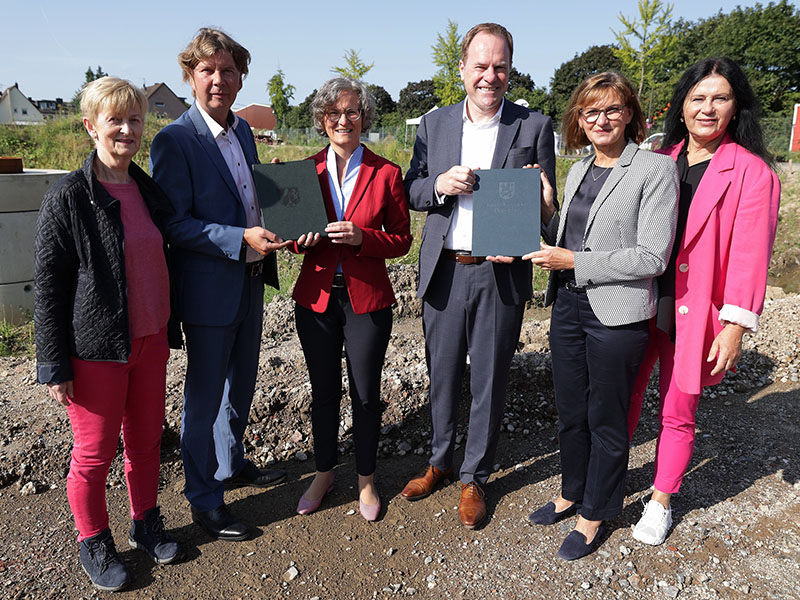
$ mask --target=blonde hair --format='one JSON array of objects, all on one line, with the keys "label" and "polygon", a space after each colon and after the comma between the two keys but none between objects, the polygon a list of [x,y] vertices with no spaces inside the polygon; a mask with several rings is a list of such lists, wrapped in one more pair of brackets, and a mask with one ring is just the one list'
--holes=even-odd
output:
[{"label": "blonde hair", "polygon": [[94,124],[100,112],[106,112],[119,116],[127,115],[138,108],[144,118],[148,108],[148,102],[143,90],[133,85],[130,81],[112,76],[106,76],[85,84],[80,94],[80,104],[81,114]]},{"label": "blonde hair", "polygon": [[241,73],[242,77],[246,77],[248,73],[248,65],[251,59],[249,51],[235,41],[226,33],[220,29],[208,28],[201,28],[192,40],[178,56],[178,61],[182,69],[184,83],[189,82],[193,70],[200,62],[207,59],[224,50],[231,54],[237,69]]}]

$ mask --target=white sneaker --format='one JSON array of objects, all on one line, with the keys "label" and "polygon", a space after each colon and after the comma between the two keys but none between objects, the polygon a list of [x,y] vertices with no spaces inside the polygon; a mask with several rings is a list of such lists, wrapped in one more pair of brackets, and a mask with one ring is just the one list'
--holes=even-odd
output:
[{"label": "white sneaker", "polygon": [[667,534],[672,525],[672,508],[665,509],[662,504],[651,499],[645,506],[644,513],[634,528],[633,533],[634,539],[649,545],[659,545],[664,542]]}]

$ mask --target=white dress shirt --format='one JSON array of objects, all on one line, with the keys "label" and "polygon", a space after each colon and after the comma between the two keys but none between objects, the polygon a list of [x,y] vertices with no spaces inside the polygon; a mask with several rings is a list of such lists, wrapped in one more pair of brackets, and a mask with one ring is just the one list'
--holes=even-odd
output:
[{"label": "white dress shirt", "polygon": [[[350,157],[346,165],[341,186],[338,180],[338,171],[336,161],[336,155],[333,147],[329,145],[326,160],[326,167],[328,174],[329,186],[337,218],[340,221],[344,220],[344,216],[351,196],[355,186],[363,159],[363,146],[359,145]],[[341,264],[337,264],[337,272],[342,272]]]},{"label": "white dress shirt", "polygon": [[[487,121],[480,123],[475,123],[471,121],[467,113],[467,103],[465,100],[462,118],[462,136],[460,165],[475,169],[490,169],[496,144],[502,110],[502,103],[496,114]],[[445,249],[470,251],[472,250],[473,197],[471,193],[458,195],[451,222],[444,244]]]},{"label": "white dress shirt", "polygon": [[[241,121],[235,114],[232,123],[227,129],[221,126],[197,104],[198,109],[216,142],[237,187],[246,216],[246,228],[262,226],[261,216],[255,192],[253,178],[250,166],[247,161],[238,138],[234,131]],[[246,259],[248,263],[262,260],[263,256],[247,245],[246,250]]]}]

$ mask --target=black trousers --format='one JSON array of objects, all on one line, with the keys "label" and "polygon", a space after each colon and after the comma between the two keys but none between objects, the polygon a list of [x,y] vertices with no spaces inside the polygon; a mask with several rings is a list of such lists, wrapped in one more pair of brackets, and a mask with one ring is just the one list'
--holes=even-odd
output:
[{"label": "black trousers", "polygon": [[562,470],[562,497],[581,504],[580,515],[589,520],[611,519],[621,513],[624,499],[624,482],[628,464],[629,447],[627,417],[632,389],[648,343],[649,335],[647,320],[614,327],[604,326],[594,314],[585,293],[571,292],[562,287],[558,291],[551,318],[550,343],[556,404],[558,413],[560,457]]},{"label": "black trousers", "polygon": [[344,346],[353,415],[353,433],[358,475],[367,476],[375,472],[377,447],[383,406],[380,393],[382,367],[392,328],[392,316],[391,307],[360,315],[354,314],[345,288],[334,288],[325,313],[316,313],[296,304],[295,311],[296,327],[306,361],[312,388],[312,427],[316,467],[318,471],[328,471],[336,465],[341,396],[343,391],[341,361]]}]

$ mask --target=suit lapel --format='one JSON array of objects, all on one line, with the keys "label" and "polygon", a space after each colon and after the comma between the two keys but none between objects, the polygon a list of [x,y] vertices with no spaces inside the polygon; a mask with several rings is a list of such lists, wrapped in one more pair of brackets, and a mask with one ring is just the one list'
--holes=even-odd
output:
[{"label": "suit lapel", "polygon": [[638,151],[638,144],[629,140],[616,164],[612,170],[591,206],[587,220],[586,232],[588,232],[599,209],[626,174],[634,156]]},{"label": "suit lapel", "polygon": [[328,147],[327,145],[323,150],[312,157],[315,162],[316,169],[321,190],[327,218],[329,223],[337,221],[336,211],[333,202],[330,190],[329,176],[326,163]]},{"label": "suit lapel", "polygon": [[726,132],[722,142],[710,161],[709,165],[696,190],[692,200],[684,233],[682,245],[686,247],[700,232],[713,210],[724,197],[727,190],[731,183],[737,150],[737,146]]},{"label": "suit lapel", "polygon": [[205,151],[234,196],[241,201],[235,182],[216,142],[198,109],[193,104],[189,111],[189,116],[195,128],[198,141],[201,146]]},{"label": "suit lapel", "polygon": [[569,178],[565,187],[564,198],[564,203],[561,209],[558,227],[558,232],[556,238],[556,246],[561,242],[566,223],[566,219],[571,202],[580,184],[583,180],[594,159],[594,154],[583,159],[574,167],[576,170],[574,178]]},{"label": "suit lapel", "polygon": [[504,167],[509,151],[516,137],[521,124],[521,120],[516,118],[514,112],[515,106],[504,99],[503,109],[500,120],[494,153],[491,165],[491,169],[498,169]]},{"label": "suit lapel", "polygon": [[461,157],[463,121],[462,120],[465,100],[454,106],[450,113],[448,123],[444,123],[440,130],[442,134],[442,143],[433,151],[442,153],[446,159],[442,164],[455,165],[461,165]]},{"label": "suit lapel", "polygon": [[366,190],[375,173],[374,156],[370,150],[364,147],[361,164],[355,185],[348,202],[344,217],[347,220],[351,220],[357,206],[363,197]]}]

